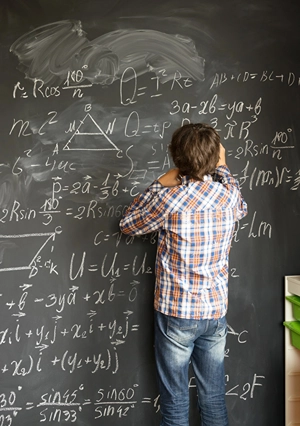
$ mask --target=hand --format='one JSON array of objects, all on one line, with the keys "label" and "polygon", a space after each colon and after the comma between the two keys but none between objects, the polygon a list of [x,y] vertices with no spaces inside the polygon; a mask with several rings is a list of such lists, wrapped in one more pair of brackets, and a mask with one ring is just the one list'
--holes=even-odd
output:
[{"label": "hand", "polygon": [[181,184],[181,180],[180,173],[178,168],[173,168],[175,169],[170,169],[168,172],[161,176],[158,180],[163,186],[168,187],[174,187]]},{"label": "hand", "polygon": [[220,154],[219,161],[216,166],[217,167],[224,165],[226,165],[226,162],[225,149],[221,143],[220,145]]}]

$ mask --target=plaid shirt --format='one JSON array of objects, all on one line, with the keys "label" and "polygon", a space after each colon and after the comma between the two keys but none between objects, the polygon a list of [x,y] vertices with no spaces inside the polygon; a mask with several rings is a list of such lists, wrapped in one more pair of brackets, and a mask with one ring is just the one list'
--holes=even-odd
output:
[{"label": "plaid shirt", "polygon": [[181,185],[173,187],[165,187],[156,180],[141,194],[134,199],[120,223],[120,227],[123,233],[131,235],[140,235],[158,230],[158,243],[156,263],[156,279],[154,308],[167,315],[183,318],[206,319],[223,317],[227,313],[228,295],[228,258],[235,222],[247,214],[247,206],[240,192],[238,182],[232,176],[227,166],[220,166],[215,170],[214,180],[211,176],[207,176],[205,181],[196,181],[184,175]]}]

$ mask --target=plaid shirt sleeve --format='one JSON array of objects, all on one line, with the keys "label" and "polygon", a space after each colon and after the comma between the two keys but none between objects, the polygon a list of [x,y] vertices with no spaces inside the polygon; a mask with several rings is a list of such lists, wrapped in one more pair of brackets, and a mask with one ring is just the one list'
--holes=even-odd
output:
[{"label": "plaid shirt sleeve", "polygon": [[230,191],[236,193],[239,198],[236,209],[236,215],[235,220],[239,220],[247,215],[247,205],[242,196],[239,185],[238,181],[232,176],[229,169],[225,164],[216,168],[215,173],[215,180],[219,182],[223,185]]},{"label": "plaid shirt sleeve", "polygon": [[120,228],[123,233],[130,235],[141,235],[156,231],[161,228],[161,226],[164,220],[165,213],[160,195],[163,191],[165,187],[161,183],[156,180],[141,194],[136,197],[128,208],[123,218],[120,222]]}]

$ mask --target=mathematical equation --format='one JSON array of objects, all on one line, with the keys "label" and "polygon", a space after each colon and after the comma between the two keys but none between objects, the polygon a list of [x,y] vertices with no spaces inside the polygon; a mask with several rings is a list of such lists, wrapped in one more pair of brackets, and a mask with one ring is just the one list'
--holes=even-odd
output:
[{"label": "mathematical equation", "polygon": [[[4,426],[12,425],[14,419],[21,415],[22,411],[33,411],[37,422],[41,423],[45,422],[49,423],[58,424],[65,422],[75,423],[86,412],[95,419],[112,417],[115,418],[120,418],[134,415],[134,410],[139,406],[146,405],[151,406],[154,413],[160,412],[160,400],[159,396],[140,396],[139,383],[134,383],[126,388],[120,387],[99,388],[95,393],[94,399],[90,398],[90,393],[87,385],[81,384],[76,388],[63,390],[54,388],[43,394],[35,401],[26,401],[24,405],[18,403],[19,397],[23,390],[22,386],[18,386],[17,390],[0,394],[0,420]],[[245,383],[239,390],[240,385],[236,385],[226,392],[227,397],[237,397],[241,400],[253,399],[257,391],[257,387],[263,386],[264,376],[260,376],[254,373],[249,383]],[[196,388],[195,377],[190,377],[189,387],[191,391]],[[230,376],[226,375],[226,387],[230,384],[229,377]]]}]

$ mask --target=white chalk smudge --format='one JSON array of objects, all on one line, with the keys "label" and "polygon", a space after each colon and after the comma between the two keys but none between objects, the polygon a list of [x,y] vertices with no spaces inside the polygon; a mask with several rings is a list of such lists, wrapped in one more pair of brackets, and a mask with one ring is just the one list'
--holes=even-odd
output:
[{"label": "white chalk smudge", "polygon": [[[14,42],[10,49],[18,58],[20,63],[19,69],[30,79],[40,78],[46,83],[63,80],[69,71],[80,69],[84,72],[84,77],[93,84],[112,84],[115,80],[120,78],[125,69],[129,66],[134,67],[138,75],[151,71],[160,77],[162,83],[171,80],[176,72],[183,77],[188,77],[203,82],[205,61],[198,53],[192,39],[181,35],[174,35],[152,30],[121,30],[110,32],[90,41],[82,29],[80,21],[65,20],[40,27],[24,35]],[[160,73],[163,68],[166,73]]]}]

